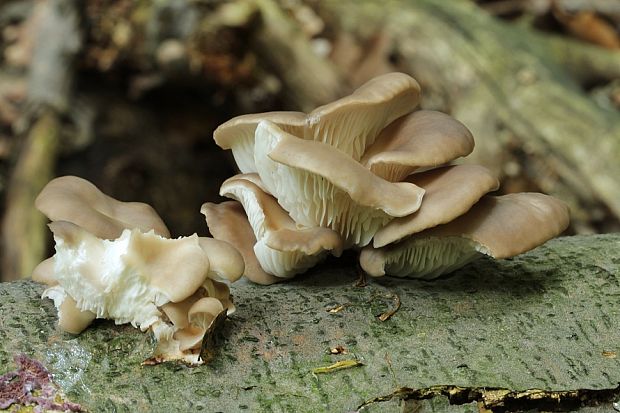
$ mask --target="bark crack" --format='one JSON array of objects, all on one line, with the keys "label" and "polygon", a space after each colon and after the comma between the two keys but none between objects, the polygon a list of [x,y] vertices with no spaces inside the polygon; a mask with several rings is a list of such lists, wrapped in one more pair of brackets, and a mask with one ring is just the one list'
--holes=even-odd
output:
[{"label": "bark crack", "polygon": [[366,407],[376,403],[386,402],[395,399],[406,401],[411,400],[425,400],[443,396],[447,398],[452,405],[460,405],[478,402],[480,407],[494,413],[499,413],[519,411],[528,411],[534,409],[544,411],[568,411],[588,406],[592,406],[614,402],[620,395],[620,384],[614,388],[593,390],[589,389],[583,389],[559,391],[532,389],[517,391],[503,388],[483,387],[464,387],[452,385],[441,385],[418,389],[402,387],[387,395],[377,397],[366,401],[357,408],[357,412],[363,412]]}]

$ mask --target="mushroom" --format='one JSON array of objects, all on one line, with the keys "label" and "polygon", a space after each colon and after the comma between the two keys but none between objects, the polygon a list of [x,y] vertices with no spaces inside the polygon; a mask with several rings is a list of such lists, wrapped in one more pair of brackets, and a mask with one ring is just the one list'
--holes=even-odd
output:
[{"label": "mushroom", "polygon": [[[195,235],[173,239],[167,238],[168,230],[154,210],[146,204],[120,202],[105,195],[88,182],[76,177],[57,178],[46,186],[37,199],[37,204],[53,221],[50,225],[56,244],[56,255],[38,265],[33,274],[33,279],[49,284],[42,296],[52,298],[59,312],[59,325],[63,330],[76,334],[86,328],[94,318],[111,318],[118,324],[129,323],[144,330],[150,329],[158,341],[157,354],[158,360],[181,360],[189,364],[200,364],[199,332],[205,333],[209,327],[205,323],[206,302],[217,301],[220,308],[231,314],[234,309],[228,286],[220,281],[233,282],[244,273],[243,257],[229,243]],[[179,327],[185,317],[189,324]],[[212,316],[217,317],[221,311],[217,310]],[[194,307],[199,301],[203,307]]]},{"label": "mushroom", "polygon": [[234,246],[241,254],[245,263],[245,267],[243,275],[250,280],[258,284],[269,285],[284,280],[284,279],[265,272],[262,268],[258,260],[254,251],[254,246],[257,241],[251,226],[245,213],[242,205],[236,201],[229,201],[218,204],[210,203],[202,204],[201,213],[205,216],[207,224],[211,233],[216,239],[225,241]]},{"label": "mushroom", "polygon": [[[200,246],[197,235],[175,239],[164,238],[152,232],[144,233],[136,229],[123,231],[120,237],[111,241],[98,238],[74,224],[62,220],[49,224],[56,242],[55,277],[60,286],[76,301],[82,310],[90,310],[100,318],[112,318],[119,324],[129,322],[145,330],[160,316],[157,307],[169,302],[179,302],[190,296],[206,282],[209,265],[208,256]],[[179,271],[179,263],[183,263],[182,271]]]},{"label": "mushroom", "polygon": [[461,123],[447,114],[435,111],[421,110],[399,118],[382,130],[373,145],[368,148],[361,159],[361,163],[379,176],[392,182],[399,182],[416,170],[431,168],[445,164],[459,157],[468,156],[474,149],[474,140],[470,131]]},{"label": "mushroom", "polygon": [[377,230],[395,217],[410,215],[420,207],[424,190],[413,184],[404,182],[392,183],[377,176],[345,153],[325,143],[300,139],[283,131],[271,122],[261,121],[256,129],[255,160],[259,175],[268,191],[276,197],[278,202],[298,224],[309,227],[319,226],[334,229],[343,239],[345,247],[367,245]]},{"label": "mushroom", "polygon": [[35,206],[52,221],[66,221],[71,222],[99,237],[106,239],[117,239],[125,228],[138,228],[145,232],[152,230],[157,234],[166,237],[170,236],[169,231],[159,216],[150,205],[137,202],[121,202],[104,194],[94,185],[88,181],[74,176],[63,176],[50,181],[43,189],[35,201]]},{"label": "mushroom", "polygon": [[329,252],[336,256],[340,256],[342,249],[342,241],[336,232],[327,228],[315,227],[302,227],[296,224],[284,209],[280,206],[275,198],[261,190],[260,178],[255,174],[242,174],[230,178],[223,183],[220,189],[220,195],[239,201],[243,206],[257,241],[253,248],[256,256],[262,268],[268,273],[279,277],[288,278],[305,271],[327,256]]},{"label": "mushroom", "polygon": [[228,242],[208,237],[199,237],[199,245],[208,255],[210,264],[209,268],[208,277],[214,280],[229,282],[234,282],[241,278],[244,272],[244,259],[238,250]]},{"label": "mushroom", "polygon": [[367,273],[376,277],[386,275],[417,278],[431,279],[452,271],[483,255],[487,255],[498,259],[511,257],[527,251],[558,235],[565,230],[569,222],[569,211],[564,203],[552,197],[537,193],[516,193],[497,197],[485,196],[466,213],[448,223],[431,228],[410,236],[398,243],[379,248],[365,247],[360,256],[360,264]]},{"label": "mushroom", "polygon": [[45,284],[51,286],[58,284],[54,276],[54,256],[46,259],[36,266],[31,275],[33,281]]},{"label": "mushroom", "polygon": [[234,118],[220,125],[214,132],[213,136],[217,145],[224,149],[231,149],[237,166],[242,173],[251,173],[256,172],[254,157],[254,140],[256,127],[261,120],[268,120],[278,125],[284,130],[298,136],[303,137],[307,118],[306,114],[301,112],[284,111],[253,114],[243,115]]},{"label": "mushroom", "polygon": [[344,152],[354,159],[359,160],[367,147],[373,143],[378,133],[387,125],[396,119],[412,111],[418,105],[420,94],[419,84],[411,77],[402,73],[390,73],[375,78],[363,85],[348,96],[317,108],[307,115],[300,112],[272,112],[259,114],[243,115],[232,119],[218,127],[214,133],[214,141],[224,149],[232,149],[233,155],[241,172],[245,173],[258,172],[253,161],[255,130],[260,121],[267,120],[277,125],[284,131],[300,138],[325,143]]},{"label": "mushroom", "polygon": [[47,292],[47,296],[53,300],[58,310],[58,325],[62,330],[71,334],[78,334],[88,327],[96,317],[96,314],[87,310],[82,310],[78,307],[77,303],[72,297],[68,296],[62,288],[50,288]]},{"label": "mushroom", "polygon": [[459,165],[439,168],[425,172],[413,174],[406,180],[426,190],[425,191],[424,199],[419,210],[412,214],[404,217],[394,219],[376,232],[373,241],[373,247],[378,248],[397,241],[425,229],[449,222],[468,211],[484,194],[499,189],[499,181],[488,169],[477,165]]},{"label": "mushroom", "polygon": [[[215,313],[214,318],[224,309],[233,310],[228,286],[208,278],[210,264],[208,254],[203,249],[197,235],[175,239],[163,238],[152,231],[144,233],[137,229],[126,229],[116,240],[106,240],[96,237],[75,224],[63,221],[57,221],[50,224],[56,243],[54,275],[58,284],[44,291],[43,296],[52,298],[59,311],[61,329],[77,334],[96,317],[113,319],[117,324],[130,323],[144,331],[151,328],[159,344],[157,352],[165,348],[166,359],[179,359],[191,364],[198,363],[198,355],[194,352],[187,352],[187,338],[190,334],[194,343],[197,339],[198,330],[181,332],[187,326],[182,323],[183,316],[179,314],[188,300],[198,302],[204,298],[217,301],[222,310]],[[191,303],[187,317],[190,324],[195,303]],[[174,337],[178,332],[184,341],[176,344]],[[179,351],[175,353],[170,350],[178,347]],[[170,306],[178,303],[183,303],[175,308]],[[170,315],[176,308],[177,314]]]},{"label": "mushroom", "polygon": [[[204,336],[217,316],[225,310],[220,300],[212,297],[203,297],[194,302],[188,310],[186,314],[187,322],[185,326],[174,333],[174,338],[179,344],[179,350],[184,351],[199,348],[202,342]],[[159,352],[165,352],[162,348]]]}]

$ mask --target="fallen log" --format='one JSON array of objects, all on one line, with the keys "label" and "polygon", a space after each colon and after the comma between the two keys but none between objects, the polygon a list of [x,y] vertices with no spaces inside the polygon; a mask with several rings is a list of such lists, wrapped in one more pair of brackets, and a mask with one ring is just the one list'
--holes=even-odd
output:
[{"label": "fallen log", "polygon": [[620,314],[616,309],[620,288],[620,234],[593,236],[579,236],[556,239],[528,253],[509,260],[480,259],[447,278],[431,282],[387,278],[373,280],[365,287],[354,286],[357,276],[354,263],[346,260],[331,261],[290,282],[266,287],[240,282],[231,286],[238,308],[215,338],[215,358],[208,364],[194,369],[172,364],[141,366],[155,345],[149,336],[129,326],[100,320],[76,337],[62,332],[56,326],[56,313],[50,301],[39,299],[43,287],[28,280],[0,284],[0,374],[14,369],[13,355],[23,353],[44,363],[68,399],[94,411],[255,411],[342,412],[399,412],[401,400],[410,405],[428,398],[438,411],[471,412],[478,404],[492,411],[573,408],[594,404],[607,411],[619,396],[620,360],[618,353]]}]

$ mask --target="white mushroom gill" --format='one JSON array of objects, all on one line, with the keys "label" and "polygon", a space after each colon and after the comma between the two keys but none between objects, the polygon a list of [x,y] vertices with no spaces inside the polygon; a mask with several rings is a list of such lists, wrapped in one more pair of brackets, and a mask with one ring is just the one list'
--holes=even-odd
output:
[{"label": "white mushroom gill", "polygon": [[310,227],[318,226],[334,229],[343,239],[345,248],[353,246],[365,246],[370,242],[376,231],[395,217],[406,216],[416,211],[421,203],[424,190],[411,183],[391,183],[376,176],[367,169],[344,153],[324,143],[302,140],[284,132],[272,123],[263,120],[256,129],[255,160],[259,174],[265,186],[277,199],[280,204],[298,224]]},{"label": "white mushroom gill", "polygon": [[377,277],[388,274],[392,276],[426,279],[432,279],[453,271],[463,266],[486,253],[484,247],[471,240],[460,237],[454,237],[438,238],[434,237],[422,239],[408,239],[393,246],[380,249],[374,249],[370,247],[363,249],[360,258],[360,265],[369,275]]},{"label": "white mushroom gill", "polygon": [[333,231],[326,228],[305,228],[297,225],[272,196],[266,193],[261,189],[262,183],[256,174],[243,174],[232,177],[221,185],[220,194],[240,202],[245,211],[257,241],[253,247],[255,255],[264,271],[278,277],[288,278],[300,273],[315,265],[329,254],[340,255],[342,248],[342,243],[339,236]]}]

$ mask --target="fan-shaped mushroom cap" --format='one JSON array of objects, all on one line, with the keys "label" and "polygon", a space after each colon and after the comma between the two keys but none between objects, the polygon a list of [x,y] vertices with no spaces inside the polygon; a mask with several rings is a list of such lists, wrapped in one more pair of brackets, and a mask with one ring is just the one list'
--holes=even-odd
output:
[{"label": "fan-shaped mushroom cap", "polygon": [[161,311],[167,316],[169,320],[174,326],[178,330],[186,328],[189,324],[188,312],[194,303],[200,299],[206,296],[206,291],[203,289],[199,289],[189,297],[177,303],[169,302],[160,307]]},{"label": "fan-shaped mushroom cap", "polygon": [[378,229],[394,218],[408,215],[416,211],[421,203],[424,190],[410,183],[391,183],[375,175],[348,155],[324,143],[304,140],[284,132],[272,123],[263,120],[256,129],[255,160],[259,174],[265,186],[297,223],[309,227],[318,226],[330,228],[340,234],[346,247],[353,245],[363,246],[367,244]]},{"label": "fan-shaped mushroom cap", "polygon": [[241,204],[236,201],[229,201],[218,204],[210,203],[203,204],[200,211],[205,217],[211,234],[217,239],[225,241],[234,246],[241,254],[245,263],[244,268],[244,276],[255,283],[267,285],[284,280],[265,272],[260,265],[255,255],[253,247],[257,242],[247,217]]},{"label": "fan-shaped mushroom cap", "polygon": [[304,138],[325,143],[342,151],[356,160],[360,159],[368,146],[372,145],[380,131],[396,119],[414,110],[420,100],[420,87],[416,80],[410,76],[403,73],[389,73],[371,79],[348,96],[313,110],[308,116],[308,122],[309,130]]},{"label": "fan-shaped mushroom cap", "polygon": [[145,234],[135,230],[131,234],[126,254],[122,257],[126,265],[138,271],[143,277],[147,277],[150,285],[161,292],[166,297],[165,301],[179,302],[193,294],[207,279],[210,265],[207,253],[201,247],[197,234],[191,236],[175,239],[164,238],[151,233]]},{"label": "fan-shaped mushroom cap", "polygon": [[466,156],[471,153],[474,147],[474,140],[470,131],[460,122],[448,115],[440,112],[423,110],[399,118],[383,129],[372,146],[368,147],[360,162],[379,176],[394,183],[400,181],[418,169],[434,167],[445,164],[459,157]]},{"label": "fan-shaped mushroom cap", "polygon": [[255,182],[261,182],[256,174],[242,174],[230,178],[221,185],[220,195],[234,199],[240,202],[243,206],[257,241],[253,248],[258,260],[265,271],[276,276],[288,278],[304,271],[313,266],[327,255],[330,251],[338,257],[342,251],[342,242],[340,236],[334,231],[327,228],[315,227],[302,228],[298,226],[272,196],[265,193]]},{"label": "fan-shaped mushroom cap", "polygon": [[174,334],[174,338],[179,341],[179,350],[184,351],[200,347],[205,334],[217,316],[225,310],[221,303],[218,299],[211,297],[205,297],[196,301],[191,307],[188,312],[188,326],[178,331]]},{"label": "fan-shaped mushroom cap", "polygon": [[35,268],[32,273],[31,277],[33,281],[45,284],[49,286],[57,285],[54,275],[54,257],[50,257],[39,264]]},{"label": "fan-shaped mushroom cap", "polygon": [[377,231],[373,240],[373,247],[378,248],[400,240],[410,235],[435,226],[449,222],[468,211],[482,196],[491,191],[497,190],[499,186],[499,181],[488,169],[477,165],[460,165],[439,168],[426,172],[414,174],[408,177],[407,181],[425,189],[424,199],[419,210],[408,216],[394,219],[385,226]]},{"label": "fan-shaped mushroom cap", "polygon": [[268,120],[279,125],[282,129],[286,130],[290,133],[303,137],[306,121],[306,114],[301,112],[271,112],[242,115],[234,118],[220,125],[214,132],[213,136],[217,145],[224,149],[232,149],[233,156],[238,167],[242,173],[256,172],[254,160],[254,138],[256,127],[261,120]]},{"label": "fan-shaped mushroom cap", "polygon": [[569,225],[569,211],[564,203],[552,197],[536,193],[519,193],[497,197],[485,196],[465,214],[449,223],[434,227],[413,235],[396,244],[377,249],[368,247],[363,250],[360,257],[360,263],[363,269],[372,276],[392,275],[402,277],[425,278],[430,279],[459,268],[482,254],[486,254],[495,258],[507,258],[527,251],[558,235]]},{"label": "fan-shaped mushroom cap", "polygon": [[244,260],[240,252],[233,246],[227,242],[208,237],[199,237],[199,244],[207,255],[210,263],[208,276],[212,279],[233,282],[237,281],[244,274]]},{"label": "fan-shaped mushroom cap", "polygon": [[412,111],[418,105],[420,94],[419,84],[411,77],[402,73],[391,73],[374,78],[360,87],[350,95],[316,109],[307,115],[300,112],[272,112],[239,116],[219,126],[214,133],[214,138],[217,144],[224,149],[231,149],[240,171],[244,173],[257,172],[253,159],[255,130],[260,120],[267,120],[277,125],[284,131],[300,138],[326,143],[346,153],[354,159],[359,160],[367,147],[373,143],[378,133],[387,125],[396,119]]},{"label": "fan-shaped mushroom cap", "polygon": [[137,228],[145,232],[152,230],[156,233],[165,237],[170,237],[169,231],[157,213],[147,204],[135,202],[121,202],[104,194],[93,184],[81,178],[73,176],[63,176],[50,181],[43,189],[35,201],[35,206],[52,221],[65,221],[73,223],[99,237],[107,239],[117,239],[125,228]]}]

